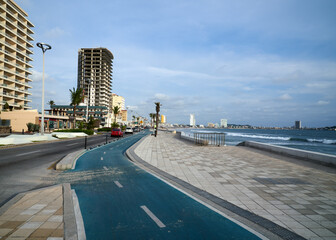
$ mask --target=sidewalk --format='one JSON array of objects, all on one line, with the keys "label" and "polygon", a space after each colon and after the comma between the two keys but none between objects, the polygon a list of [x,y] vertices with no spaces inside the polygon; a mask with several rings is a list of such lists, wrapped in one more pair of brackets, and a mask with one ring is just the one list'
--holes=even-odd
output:
[{"label": "sidewalk", "polygon": [[25,239],[38,240],[46,239],[51,240],[59,240],[64,239],[63,208],[63,194],[62,185],[58,185],[56,186],[37,190],[24,194],[20,194],[2,207],[0,210],[0,240],[8,239],[23,240]]},{"label": "sidewalk", "polygon": [[288,230],[308,239],[336,239],[336,170],[334,169],[303,162],[295,159],[286,158],[245,147],[228,146],[224,147],[213,147],[197,146],[182,140],[175,138],[173,134],[161,132],[157,138],[149,136],[142,141],[134,151],[140,158],[155,167],[171,175],[232,204],[271,221]]}]

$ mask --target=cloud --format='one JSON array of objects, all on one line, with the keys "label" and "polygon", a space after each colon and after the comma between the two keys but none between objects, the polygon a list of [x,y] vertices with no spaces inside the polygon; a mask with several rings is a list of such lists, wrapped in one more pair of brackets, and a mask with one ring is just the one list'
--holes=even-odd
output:
[{"label": "cloud", "polygon": [[288,94],[287,93],[280,96],[281,101],[282,100],[290,100],[293,98]]},{"label": "cloud", "polygon": [[55,27],[45,32],[45,34],[44,34],[46,38],[53,39],[61,37],[64,35],[65,35],[65,31],[62,29],[58,27]]},{"label": "cloud", "polygon": [[327,101],[319,100],[317,103],[317,105],[327,105],[331,102]]}]

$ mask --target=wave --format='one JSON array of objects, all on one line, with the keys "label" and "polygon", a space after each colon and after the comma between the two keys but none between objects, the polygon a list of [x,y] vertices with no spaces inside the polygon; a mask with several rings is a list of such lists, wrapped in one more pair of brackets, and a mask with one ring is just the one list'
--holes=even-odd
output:
[{"label": "wave", "polygon": [[287,141],[291,139],[288,137],[279,137],[273,136],[257,135],[253,135],[237,133],[226,133],[227,136],[241,137],[250,138],[264,139],[279,140]]},{"label": "wave", "polygon": [[302,142],[319,143],[331,145],[336,145],[336,140],[332,139],[314,139],[306,138],[288,137],[273,136],[257,135],[253,135],[241,133],[233,133],[229,132],[231,133],[226,133],[227,136],[237,137],[248,138],[260,139],[271,140],[290,141]]}]

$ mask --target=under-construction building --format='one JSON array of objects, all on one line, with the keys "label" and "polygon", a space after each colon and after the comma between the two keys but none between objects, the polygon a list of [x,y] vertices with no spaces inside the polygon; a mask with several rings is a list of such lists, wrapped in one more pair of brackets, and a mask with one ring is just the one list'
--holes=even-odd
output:
[{"label": "under-construction building", "polygon": [[78,77],[77,88],[83,88],[85,97],[89,99],[89,106],[102,106],[110,108],[110,99],[112,92],[112,84],[113,62],[113,55],[108,49],[104,48],[81,48],[78,52]]}]

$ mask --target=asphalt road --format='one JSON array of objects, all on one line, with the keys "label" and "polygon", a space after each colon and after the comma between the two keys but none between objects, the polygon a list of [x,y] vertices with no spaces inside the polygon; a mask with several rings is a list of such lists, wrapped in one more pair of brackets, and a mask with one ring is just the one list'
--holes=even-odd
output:
[{"label": "asphalt road", "polygon": [[138,167],[128,160],[124,154],[127,149],[147,133],[142,133],[117,141],[93,150],[81,156],[77,162],[76,169],[65,172],[58,176],[60,182],[70,182],[77,195],[82,213],[87,239],[217,239],[259,239],[257,236],[219,214],[213,211]]},{"label": "asphalt road", "polygon": [[[4,149],[0,149],[0,206],[19,193],[38,188],[51,185],[55,183],[55,179],[59,173],[52,169],[48,169],[52,164],[61,159],[67,154],[84,148],[84,138],[78,138],[67,140],[57,141],[46,143],[38,143],[31,145]],[[88,147],[97,145],[106,142],[106,134],[101,135],[89,136],[87,143]],[[108,140],[111,141],[112,139],[108,133]]]}]

